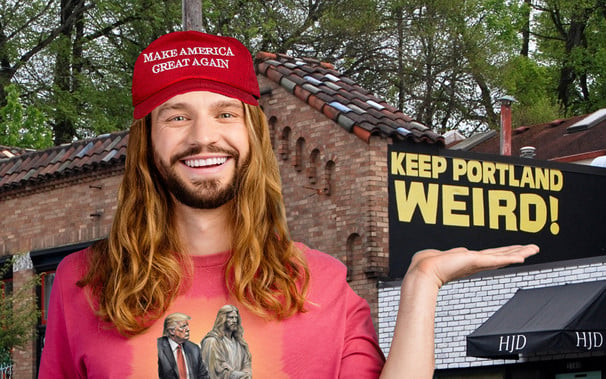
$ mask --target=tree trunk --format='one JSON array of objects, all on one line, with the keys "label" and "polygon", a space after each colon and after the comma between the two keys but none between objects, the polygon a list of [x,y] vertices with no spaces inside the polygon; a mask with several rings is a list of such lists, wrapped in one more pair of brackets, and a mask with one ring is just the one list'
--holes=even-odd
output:
[{"label": "tree trunk", "polygon": [[[55,145],[58,145],[71,142],[76,134],[75,124],[65,103],[62,100],[64,94],[72,93],[74,89],[76,71],[81,61],[81,35],[79,42],[77,38],[72,43],[72,36],[75,24],[79,24],[77,28],[82,28],[80,15],[75,21],[74,18],[75,12],[78,12],[78,8],[83,6],[84,0],[61,0],[61,24],[66,26],[62,31],[60,39],[62,45],[57,51],[54,79],[54,84],[58,94],[56,105],[53,127]],[[73,55],[80,54],[79,57]]]},{"label": "tree trunk", "polygon": [[525,22],[522,28],[522,47],[520,55],[527,57],[529,56],[530,32],[530,12],[532,4],[531,5],[531,0],[524,0],[526,6],[524,16]]}]

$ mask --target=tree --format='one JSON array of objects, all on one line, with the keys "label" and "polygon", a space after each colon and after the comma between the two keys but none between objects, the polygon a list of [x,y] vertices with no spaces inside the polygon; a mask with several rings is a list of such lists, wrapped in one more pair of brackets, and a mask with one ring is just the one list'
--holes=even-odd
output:
[{"label": "tree", "polygon": [[545,0],[536,2],[534,9],[537,14],[536,26],[533,33],[537,40],[538,50],[537,59],[551,68],[552,80],[550,84],[551,90],[556,93],[559,104],[566,114],[580,114],[589,112],[606,105],[604,98],[604,89],[606,85],[606,69],[604,65],[606,54],[606,3],[602,0],[581,0],[577,1],[563,0]]},{"label": "tree", "polygon": [[406,112],[425,124],[442,133],[452,129],[458,129],[468,134],[491,127],[497,127],[499,118],[494,109],[496,99],[501,91],[496,75],[511,56],[515,54],[518,43],[517,31],[521,28],[522,15],[520,6],[499,1],[475,0],[462,2],[415,0],[411,1],[393,0],[384,2],[385,10],[384,28],[387,57],[383,60],[388,63],[385,73],[389,83],[380,92]]},{"label": "tree", "polygon": [[[526,115],[521,119],[548,121],[554,114],[554,104],[561,105],[560,115],[584,113],[606,105],[606,2],[602,0],[518,0],[506,2],[498,0],[469,0],[462,2],[438,0],[202,0],[202,27],[205,32],[237,37],[254,53],[261,50],[317,59],[333,63],[338,70],[438,132],[456,129],[468,134],[499,126],[497,98],[507,94],[525,98],[523,79],[532,83],[532,93],[542,92],[541,100],[526,100],[516,105],[516,112]],[[131,121],[130,86],[132,67],[139,52],[160,34],[181,29],[181,1],[126,0],[118,2],[111,0],[6,0],[0,10],[0,84],[17,83],[23,94],[24,107],[33,106],[43,111],[56,144],[128,127]],[[0,88],[0,106],[6,103],[6,94]]]},{"label": "tree", "polygon": [[[15,289],[8,281],[1,282],[0,301],[0,363],[11,363],[11,354],[14,348],[21,347],[30,342],[36,333],[34,327],[40,315],[37,305],[37,299],[34,293],[35,288],[39,283],[39,276],[34,276]],[[7,273],[12,269],[14,259],[6,262],[0,269],[0,278],[5,278]]]},{"label": "tree", "polygon": [[[83,0],[34,0],[30,1],[6,0],[0,8],[0,78],[1,90],[7,83],[17,83],[23,92],[24,105],[37,107],[45,114],[48,125],[53,131],[54,143],[58,144],[115,130],[128,128],[132,115],[132,108],[130,104],[130,79],[134,62],[141,49],[158,36],[179,27],[180,23],[180,1],[174,0],[159,2],[148,0],[128,0],[117,2],[110,0],[89,1]],[[6,103],[6,93],[0,91],[0,106]]]},{"label": "tree", "polygon": [[4,88],[6,95],[6,104],[0,108],[0,145],[12,146],[25,148],[42,149],[52,146],[52,131],[45,126],[45,118],[41,111],[33,106],[25,107],[22,103],[19,97],[20,93],[18,88],[15,84],[11,84]]}]

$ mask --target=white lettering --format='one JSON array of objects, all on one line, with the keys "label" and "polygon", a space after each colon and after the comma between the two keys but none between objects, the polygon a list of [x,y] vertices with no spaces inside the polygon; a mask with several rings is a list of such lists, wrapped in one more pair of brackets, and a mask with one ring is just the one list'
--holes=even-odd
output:
[{"label": "white lettering", "polygon": [[152,68],[152,72],[155,73],[160,73],[166,71],[175,69],[189,66],[190,64],[190,58],[186,58],[178,60],[159,63],[153,66]]},{"label": "white lettering", "polygon": [[520,334],[518,335],[514,335],[500,336],[499,348],[499,352],[504,351],[511,353],[524,349],[526,345],[527,340],[524,334]]},{"label": "white lettering", "polygon": [[178,55],[205,55],[226,56],[234,56],[234,55],[230,47],[225,47],[192,47],[182,48]]},{"label": "white lettering", "polygon": [[589,351],[593,348],[601,348],[604,342],[604,338],[601,332],[592,332],[588,331],[586,332],[576,332],[577,342],[576,348],[577,347],[583,348]]},{"label": "white lettering", "polygon": [[144,61],[145,63],[150,62],[156,61],[156,60],[173,58],[177,56],[177,49],[173,49],[169,50],[158,51],[150,53],[145,53],[144,56]]}]

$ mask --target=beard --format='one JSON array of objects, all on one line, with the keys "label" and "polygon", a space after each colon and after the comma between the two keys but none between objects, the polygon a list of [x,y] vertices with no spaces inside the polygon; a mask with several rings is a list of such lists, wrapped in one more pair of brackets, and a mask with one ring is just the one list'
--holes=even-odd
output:
[{"label": "beard", "polygon": [[186,151],[172,156],[169,165],[160,158],[155,160],[160,179],[168,190],[178,202],[190,207],[198,209],[216,209],[234,199],[243,177],[244,173],[244,168],[249,161],[248,156],[245,162],[240,163],[240,158],[239,154],[236,150],[213,147],[206,149],[210,152],[221,153],[228,153],[235,163],[235,170],[231,179],[226,184],[217,179],[187,181],[176,173],[175,166],[182,158],[200,153],[203,149],[199,146],[194,146]]}]

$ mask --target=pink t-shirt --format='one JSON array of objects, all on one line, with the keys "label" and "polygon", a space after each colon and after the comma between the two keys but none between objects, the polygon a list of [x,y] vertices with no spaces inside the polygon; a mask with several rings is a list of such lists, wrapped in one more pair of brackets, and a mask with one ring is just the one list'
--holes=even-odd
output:
[{"label": "pink t-shirt", "polygon": [[[219,308],[227,304],[235,305],[240,311],[244,339],[250,350],[253,377],[260,378],[354,378],[377,378],[384,363],[384,357],[378,345],[367,302],[354,293],[346,281],[346,268],[337,260],[326,254],[298,245],[304,252],[309,265],[311,276],[306,313],[301,313],[282,321],[268,321],[255,315],[229,295],[224,282],[224,271],[228,253],[193,257],[195,279],[190,289],[175,300],[166,314],[180,312],[189,315],[190,341],[198,345],[213,326]],[[158,353],[157,340],[163,333],[163,316],[143,333],[132,337],[124,337],[95,316],[83,289],[75,285],[86,270],[86,250],[67,256],[59,266],[52,290],[45,341],[38,378],[158,378]]]}]

